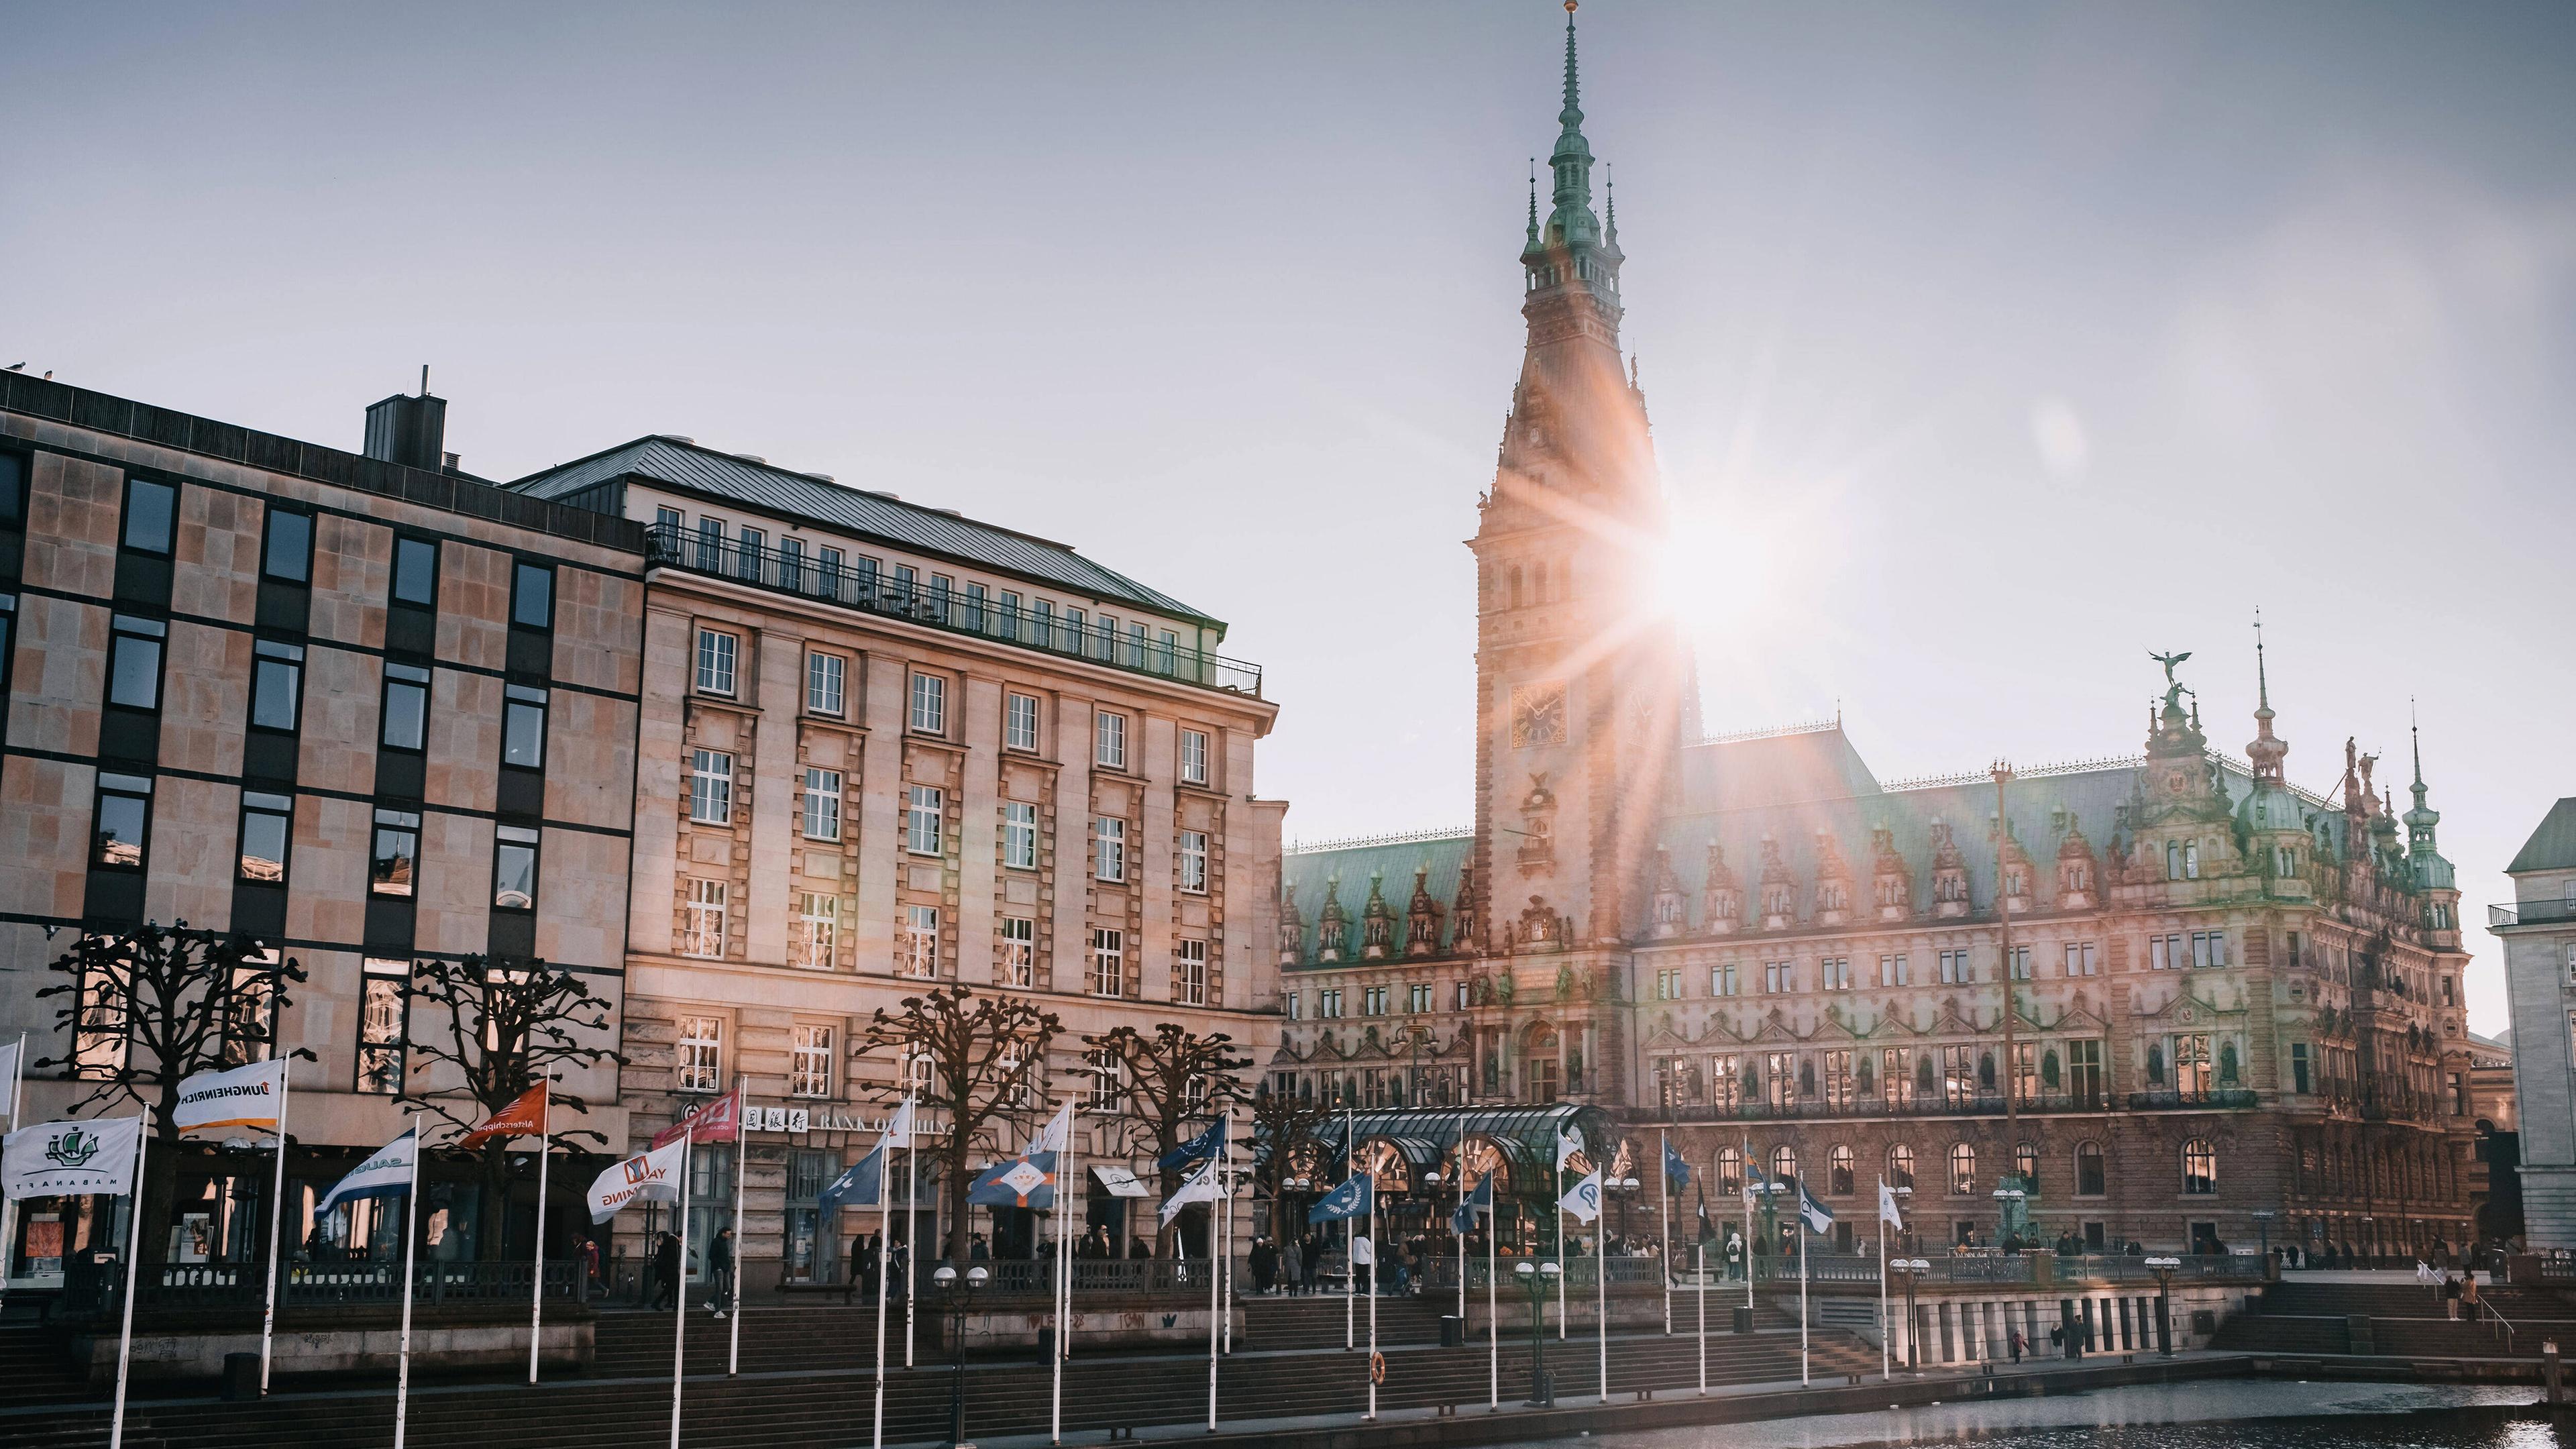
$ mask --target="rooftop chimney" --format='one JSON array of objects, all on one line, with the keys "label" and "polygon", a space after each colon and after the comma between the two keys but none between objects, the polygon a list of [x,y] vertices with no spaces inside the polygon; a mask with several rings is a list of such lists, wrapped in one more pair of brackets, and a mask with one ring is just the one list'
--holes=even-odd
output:
[{"label": "rooftop chimney", "polygon": [[428,367],[423,365],[420,395],[393,395],[368,407],[363,451],[365,456],[435,473],[454,466],[454,456],[442,451],[446,401],[428,393]]}]

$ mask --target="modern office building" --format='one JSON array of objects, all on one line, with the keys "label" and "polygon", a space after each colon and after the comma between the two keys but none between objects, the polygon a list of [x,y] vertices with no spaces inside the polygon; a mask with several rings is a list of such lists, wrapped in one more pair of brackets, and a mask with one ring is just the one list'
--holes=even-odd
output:
[{"label": "modern office building", "polygon": [[2576,797],[2558,799],[2506,869],[2515,887],[2515,903],[2490,907],[2490,930],[2503,947],[2510,1009],[2523,1214],[2527,1244],[2535,1250],[2576,1250],[2576,1049],[2576,915]]},{"label": "modern office building", "polygon": [[[617,518],[504,491],[461,474],[441,448],[442,400],[396,396],[369,409],[366,454],[310,444],[15,373],[0,373],[0,648],[8,704],[0,754],[0,1040],[27,1032],[31,1060],[74,1055],[48,966],[89,931],[168,922],[251,934],[310,973],[275,1026],[274,1048],[315,1054],[291,1066],[288,1242],[303,1242],[314,1193],[402,1128],[394,1094],[411,1085],[409,963],[486,953],[534,957],[583,973],[612,1005],[621,997],[644,574],[643,529]],[[207,1145],[185,1156],[170,1250],[180,1260],[250,1261],[270,1182],[267,1154],[246,1159]],[[65,1254],[105,1241],[107,1202],[85,1199],[22,1203],[10,1255],[18,1286],[57,1282]],[[467,1257],[496,1225],[475,1222],[475,1194],[431,1183],[443,1255]],[[21,1120],[67,1115],[97,1084],[54,1069],[28,1074]],[[613,1065],[566,1083],[596,1104],[587,1123],[623,1143]],[[123,1031],[86,1029],[76,1048],[89,1063],[123,1059]]]}]

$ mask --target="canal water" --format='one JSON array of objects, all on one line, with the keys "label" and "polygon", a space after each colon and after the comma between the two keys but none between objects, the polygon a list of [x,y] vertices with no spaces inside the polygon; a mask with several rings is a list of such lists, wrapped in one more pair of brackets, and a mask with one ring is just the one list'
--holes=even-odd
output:
[{"label": "canal water", "polygon": [[1876,1412],[1602,1436],[1606,1449],[1845,1449],[1850,1446],[1974,1443],[1981,1449],[2576,1449],[2576,1413],[2563,1426],[2538,1406],[2536,1388],[2304,1383],[2283,1380],[2206,1382],[2117,1388],[2055,1397],[1933,1405]]}]

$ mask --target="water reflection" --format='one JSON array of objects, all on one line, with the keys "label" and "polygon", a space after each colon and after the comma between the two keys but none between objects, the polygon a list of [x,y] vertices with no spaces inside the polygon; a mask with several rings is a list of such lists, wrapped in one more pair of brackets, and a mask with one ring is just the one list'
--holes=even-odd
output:
[{"label": "water reflection", "polygon": [[1605,1436],[1614,1449],[1837,1449],[1848,1446],[1976,1441],[1983,1449],[2357,1449],[2576,1449],[2576,1439],[2535,1406],[2536,1390],[2522,1387],[2433,1387],[2247,1380],[2133,1387],[2046,1398],[1966,1402],[1860,1413]]}]

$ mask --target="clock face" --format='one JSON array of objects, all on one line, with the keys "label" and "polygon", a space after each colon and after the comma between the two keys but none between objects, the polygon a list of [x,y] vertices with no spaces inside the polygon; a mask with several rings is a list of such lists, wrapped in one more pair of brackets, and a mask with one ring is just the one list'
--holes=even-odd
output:
[{"label": "clock face", "polygon": [[1561,682],[1514,687],[1511,698],[1512,742],[1516,748],[1552,746],[1563,742],[1565,734],[1565,688]]}]

